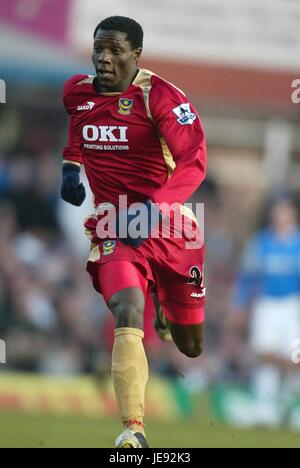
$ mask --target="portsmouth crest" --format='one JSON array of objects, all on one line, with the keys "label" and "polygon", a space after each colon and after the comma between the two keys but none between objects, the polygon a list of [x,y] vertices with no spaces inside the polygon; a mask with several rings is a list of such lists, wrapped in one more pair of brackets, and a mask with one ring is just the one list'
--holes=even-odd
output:
[{"label": "portsmouth crest", "polygon": [[113,254],[116,246],[116,241],[114,240],[110,240],[103,242],[103,255],[105,256]]},{"label": "portsmouth crest", "polygon": [[177,121],[182,125],[192,125],[195,120],[196,120],[196,116],[195,113],[191,112],[190,105],[189,103],[185,103],[173,109],[173,111],[177,116],[178,117]]},{"label": "portsmouth crest", "polygon": [[124,98],[120,98],[119,101],[119,108],[118,113],[122,114],[123,115],[130,115],[133,105],[133,99]]}]

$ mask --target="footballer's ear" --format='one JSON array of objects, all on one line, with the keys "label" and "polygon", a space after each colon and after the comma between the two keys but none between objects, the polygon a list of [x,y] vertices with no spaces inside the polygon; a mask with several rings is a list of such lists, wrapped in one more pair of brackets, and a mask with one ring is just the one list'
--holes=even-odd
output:
[{"label": "footballer's ear", "polygon": [[143,48],[142,50],[142,48],[138,48],[134,50],[134,56],[137,63],[140,58],[142,53]]}]

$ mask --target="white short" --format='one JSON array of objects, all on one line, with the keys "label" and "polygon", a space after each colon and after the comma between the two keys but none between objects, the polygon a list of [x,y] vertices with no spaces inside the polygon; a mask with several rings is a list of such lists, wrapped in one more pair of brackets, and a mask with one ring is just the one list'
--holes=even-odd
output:
[{"label": "white short", "polygon": [[292,296],[283,299],[263,298],[258,301],[254,307],[252,316],[250,322],[250,341],[252,350],[256,355],[266,353],[276,354],[280,357],[291,358],[293,350],[293,343],[300,338],[300,297],[296,296]]}]

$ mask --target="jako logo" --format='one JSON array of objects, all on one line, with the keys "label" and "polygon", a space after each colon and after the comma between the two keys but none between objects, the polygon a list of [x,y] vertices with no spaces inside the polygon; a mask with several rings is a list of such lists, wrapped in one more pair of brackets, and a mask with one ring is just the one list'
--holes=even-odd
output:
[{"label": "jako logo", "polygon": [[93,102],[87,102],[87,104],[85,105],[81,105],[77,107],[78,112],[79,111],[88,110],[92,110],[95,105],[95,103]]},{"label": "jako logo", "polygon": [[0,364],[5,364],[6,362],[6,344],[4,340],[0,340]]},{"label": "jako logo", "polygon": [[83,127],[83,136],[84,140],[91,142],[99,141],[104,142],[128,142],[127,135],[127,131],[128,127],[106,126],[101,126],[87,125]]},{"label": "jako logo", "polygon": [[202,293],[198,293],[194,292],[190,295],[192,298],[200,298],[205,297],[206,293],[206,289],[204,289]]}]

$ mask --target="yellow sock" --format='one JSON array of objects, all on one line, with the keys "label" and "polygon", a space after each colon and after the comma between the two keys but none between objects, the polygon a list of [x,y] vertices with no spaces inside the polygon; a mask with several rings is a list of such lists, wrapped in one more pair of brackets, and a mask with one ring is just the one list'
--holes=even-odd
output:
[{"label": "yellow sock", "polygon": [[144,432],[144,426],[143,421],[144,417],[145,397],[145,389],[148,378],[148,364],[142,340],[144,336],[144,332],[139,329],[127,328],[117,328],[115,331],[115,340],[112,355],[112,375],[117,402],[123,423],[128,428],[133,431]]}]

